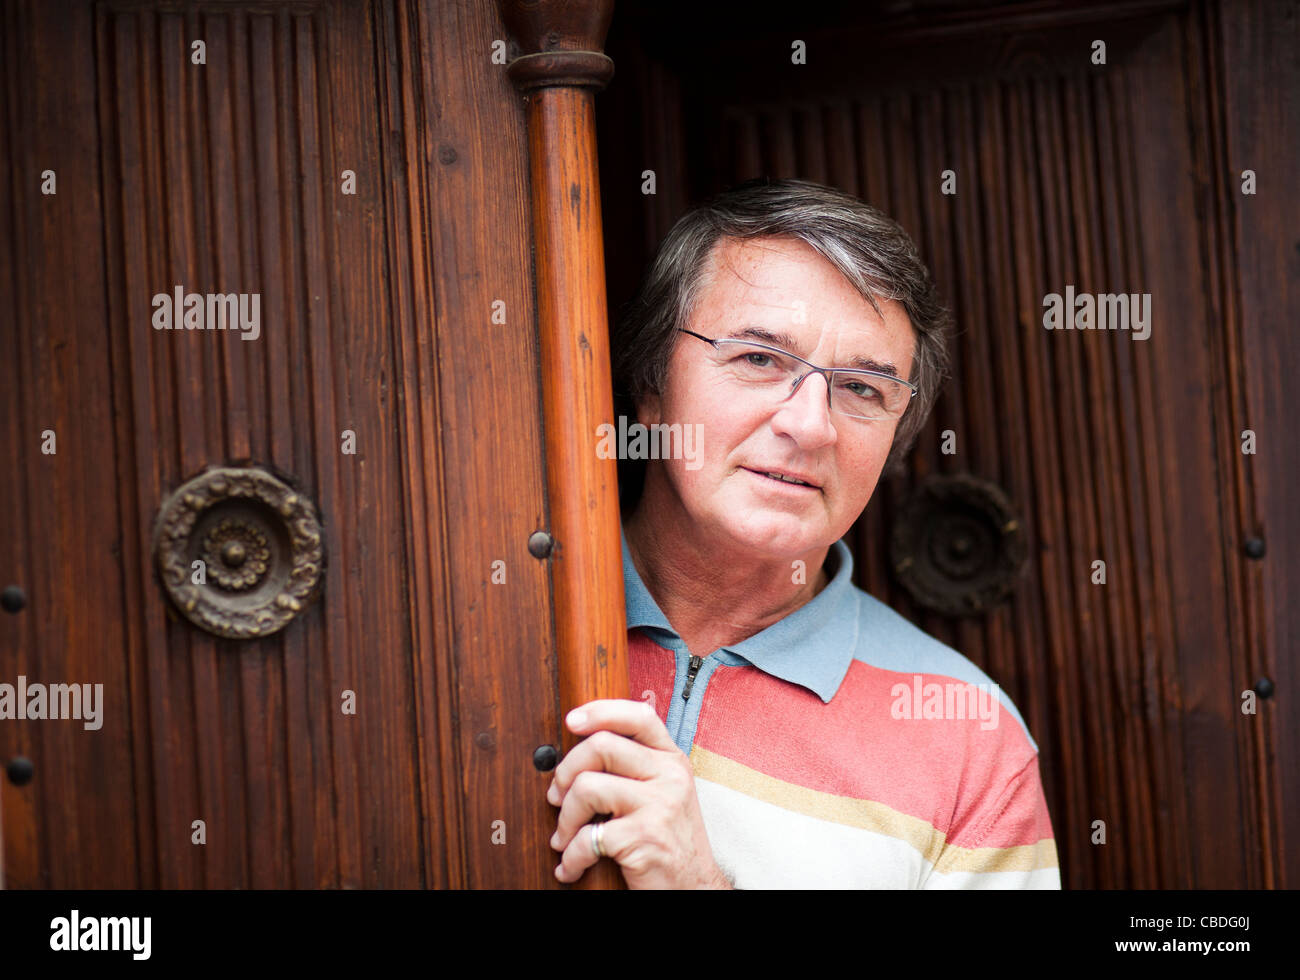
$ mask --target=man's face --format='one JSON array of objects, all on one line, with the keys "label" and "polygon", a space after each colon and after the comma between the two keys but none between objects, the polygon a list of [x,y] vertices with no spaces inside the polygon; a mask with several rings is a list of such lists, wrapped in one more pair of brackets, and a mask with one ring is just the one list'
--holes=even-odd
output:
[{"label": "man's face", "polygon": [[[834,413],[828,404],[826,377],[812,374],[784,401],[743,389],[715,367],[717,353],[702,340],[679,332],[663,396],[649,396],[638,409],[641,424],[701,424],[702,445],[691,469],[682,458],[660,461],[668,487],[692,524],[684,533],[727,538],[740,548],[774,557],[796,557],[829,545],[846,533],[870,500],[890,449],[898,420],[865,421]],[[903,307],[895,300],[879,300],[883,320],[827,260],[801,240],[770,238],[744,241],[724,239],[712,253],[713,268],[689,329],[712,339],[738,337],[747,326],[790,336],[791,345],[751,336],[746,338],[790,351],[822,367],[848,367],[860,356],[897,369],[888,372],[909,380],[915,336]],[[794,487],[761,474],[772,471],[805,476],[816,488]]]}]

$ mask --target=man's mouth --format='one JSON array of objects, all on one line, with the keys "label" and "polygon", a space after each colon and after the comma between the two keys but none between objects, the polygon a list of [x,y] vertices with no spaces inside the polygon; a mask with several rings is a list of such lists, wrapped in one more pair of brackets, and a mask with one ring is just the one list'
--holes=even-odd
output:
[{"label": "man's mouth", "polygon": [[820,490],[819,486],[804,478],[781,471],[766,471],[742,467],[752,473],[775,481],[794,486],[801,486],[809,489]]}]

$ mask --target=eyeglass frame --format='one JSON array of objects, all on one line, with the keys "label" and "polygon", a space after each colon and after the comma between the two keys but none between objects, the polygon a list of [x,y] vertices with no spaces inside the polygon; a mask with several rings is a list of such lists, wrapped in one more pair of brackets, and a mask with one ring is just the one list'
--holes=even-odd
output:
[{"label": "eyeglass frame", "polygon": [[834,413],[832,375],[836,373],[844,373],[882,378],[904,385],[911,391],[908,402],[897,416],[886,415],[882,418],[874,419],[862,416],[855,416],[842,412],[836,413],[862,421],[880,421],[891,418],[901,419],[907,410],[919,389],[917,385],[898,377],[881,372],[860,368],[836,368],[820,367],[805,359],[786,350],[743,338],[709,338],[685,328],[675,328],[680,332],[689,334],[707,342],[717,351],[719,342],[738,343],[771,351],[800,362],[811,369],[796,379],[793,386],[783,400],[788,400],[812,373],[817,373],[825,377],[827,388],[828,409]]}]

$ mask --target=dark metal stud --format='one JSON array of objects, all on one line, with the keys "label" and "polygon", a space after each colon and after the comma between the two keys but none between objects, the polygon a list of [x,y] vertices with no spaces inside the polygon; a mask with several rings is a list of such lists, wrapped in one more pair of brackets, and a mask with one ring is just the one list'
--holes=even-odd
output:
[{"label": "dark metal stud", "polygon": [[538,531],[531,535],[528,541],[528,551],[535,557],[541,559],[548,557],[552,551],[554,542],[552,537],[546,531]]},{"label": "dark metal stud", "polygon": [[1274,693],[1275,687],[1272,681],[1267,677],[1261,677],[1256,683],[1254,689],[1259,696],[1264,699],[1270,698]]},{"label": "dark metal stud", "polygon": [[34,764],[26,757],[18,756],[10,760],[5,768],[10,782],[17,786],[22,786],[30,783],[34,776]]},{"label": "dark metal stud", "polygon": [[536,769],[543,772],[553,770],[558,762],[558,752],[554,746],[548,744],[537,747],[533,754],[533,763]]},{"label": "dark metal stud", "polygon": [[10,613],[16,613],[22,610],[26,604],[26,598],[23,589],[16,585],[9,585],[0,594],[0,607]]},{"label": "dark metal stud", "polygon": [[1259,559],[1263,557],[1265,553],[1265,543],[1263,539],[1259,537],[1251,537],[1246,539],[1243,545],[1243,550],[1246,556],[1253,559]]}]

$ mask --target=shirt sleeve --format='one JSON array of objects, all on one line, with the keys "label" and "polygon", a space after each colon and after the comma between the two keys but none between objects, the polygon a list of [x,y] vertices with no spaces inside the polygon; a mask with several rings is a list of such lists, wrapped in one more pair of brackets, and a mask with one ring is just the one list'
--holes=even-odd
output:
[{"label": "shirt sleeve", "polygon": [[999,792],[987,794],[988,803],[977,808],[959,829],[954,829],[921,887],[930,889],[1060,889],[1060,876],[1054,837],[1039,772],[1038,756],[1036,752]]}]

